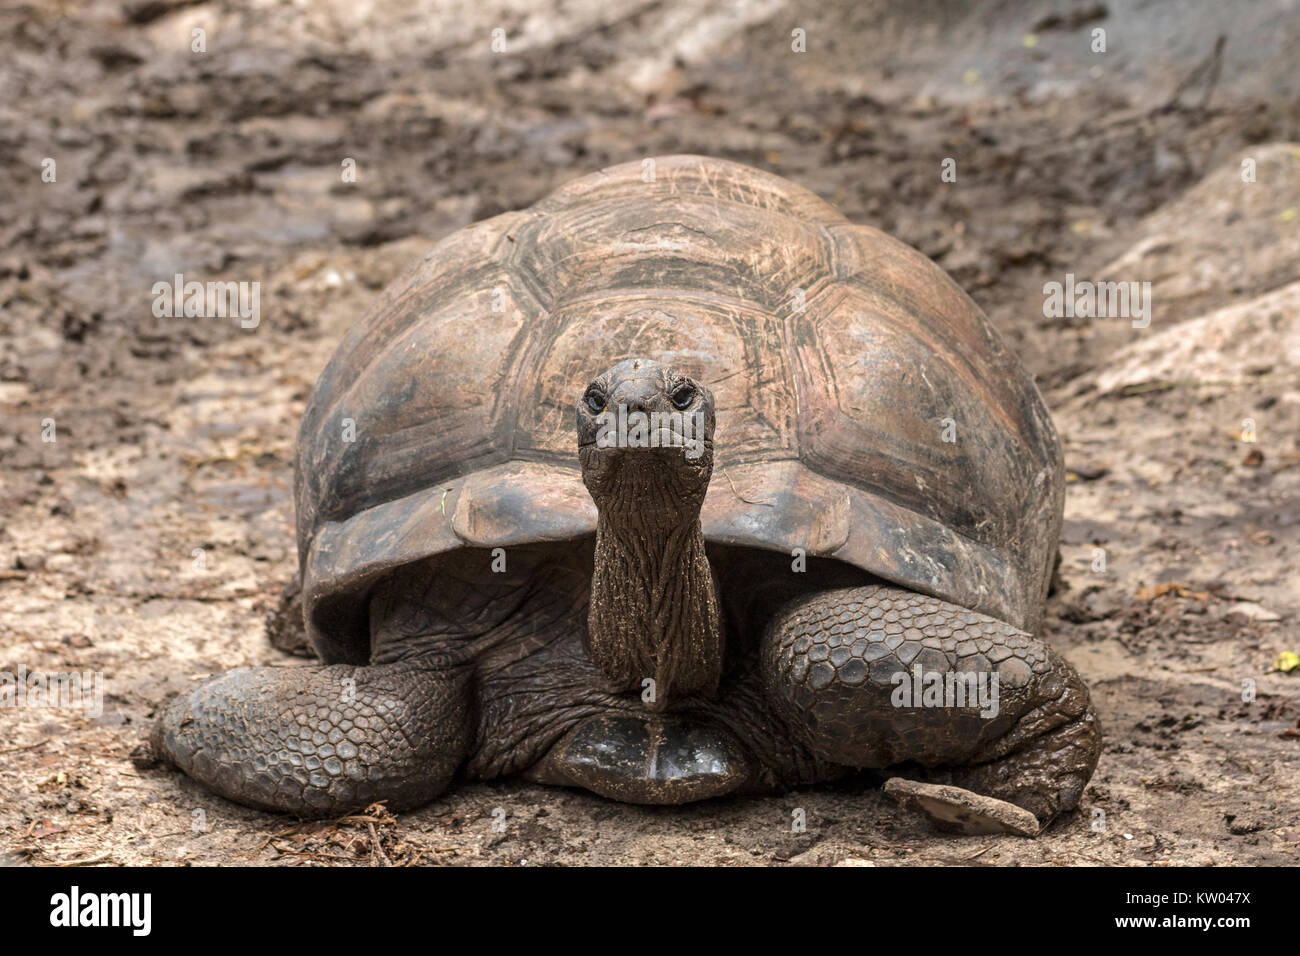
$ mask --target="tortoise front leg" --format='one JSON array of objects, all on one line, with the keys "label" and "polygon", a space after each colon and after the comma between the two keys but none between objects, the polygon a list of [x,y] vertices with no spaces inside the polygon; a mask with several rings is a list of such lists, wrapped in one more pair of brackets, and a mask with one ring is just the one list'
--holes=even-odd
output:
[{"label": "tortoise front leg", "polygon": [[392,810],[414,807],[433,799],[444,790],[465,757],[472,734],[468,668],[429,656],[366,667],[343,665],[235,669],[202,682],[167,704],[151,735],[155,752],[204,785],[231,800],[254,807],[309,816],[337,815],[384,799]]},{"label": "tortoise front leg", "polygon": [[[1086,686],[1073,668],[1047,645],[1001,621],[926,596],[893,587],[875,585],[822,592],[784,606],[765,632],[761,653],[764,683],[776,708],[815,753],[835,763],[858,768],[883,768],[909,761],[941,770],[951,783],[1029,810],[1042,825],[1077,805],[1101,753],[1101,733]],[[936,823],[961,830],[962,808],[954,806],[952,814],[929,814]],[[938,787],[923,796],[941,803],[946,799]],[[973,833],[989,823],[976,821],[967,829]]]}]

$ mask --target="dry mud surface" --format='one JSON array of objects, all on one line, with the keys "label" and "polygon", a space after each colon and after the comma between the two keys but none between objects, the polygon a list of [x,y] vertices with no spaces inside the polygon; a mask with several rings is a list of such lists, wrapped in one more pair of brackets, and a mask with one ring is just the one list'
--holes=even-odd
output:
[{"label": "dry mud surface", "polygon": [[[1272,670],[1279,653],[1300,648],[1300,200],[1299,11],[1290,3],[989,3],[974,17],[952,2],[828,3],[812,14],[773,0],[746,2],[238,3],[131,0],[127,2],[0,3],[0,671],[102,671],[103,713],[31,708],[0,711],[0,860],[21,864],[1077,864],[1290,864],[1300,844],[1300,674]],[[1089,680],[1105,727],[1106,750],[1080,810],[1036,838],[939,836],[881,795],[877,775],[776,797],[646,809],[512,781],[465,785],[421,811],[310,824],[229,805],[175,773],[131,760],[160,701],[194,677],[238,665],[298,663],[267,644],[262,618],[293,571],[291,467],[294,432],[307,392],[341,334],[390,278],[450,230],[503,210],[525,206],[568,178],[615,163],[668,152],[707,152],[777,171],[930,254],[969,291],[1036,376],[1061,429],[1070,471],[1060,578],[1045,631]],[[149,290],[174,272],[261,283],[261,324],[251,332],[226,319],[155,319]],[[1066,275],[1152,282],[1151,324],[1043,316],[1043,283]],[[1108,30],[1108,53],[1089,52],[1090,30]],[[940,183],[942,158],[957,158],[957,183]],[[358,182],[340,182],[342,158],[357,160]],[[807,30],[808,53],[790,51],[793,28]],[[193,28],[206,29],[207,53],[190,51]],[[489,48],[496,27],[509,37],[505,54]],[[44,158],[56,159],[56,182],[41,182]],[[1242,159],[1255,160],[1256,182],[1242,182]],[[41,441],[44,420],[55,419],[57,442]],[[792,811],[803,808],[808,828],[792,833]]]}]

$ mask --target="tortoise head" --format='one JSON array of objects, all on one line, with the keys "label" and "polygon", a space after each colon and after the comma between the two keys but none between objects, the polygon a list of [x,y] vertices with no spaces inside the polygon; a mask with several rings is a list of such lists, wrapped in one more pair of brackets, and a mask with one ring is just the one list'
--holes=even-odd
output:
[{"label": "tortoise head", "polygon": [[689,519],[698,515],[712,472],[715,416],[713,395],[709,390],[679,370],[648,359],[627,359],[596,377],[583,392],[577,403],[578,448],[584,482],[601,512],[637,511],[644,517],[660,516],[666,519]]},{"label": "tortoise head", "polygon": [[660,710],[679,697],[715,694],[722,673],[724,641],[719,602],[699,518],[713,466],[714,400],[710,391],[679,370],[653,361],[635,358],[618,364],[597,377],[581,394],[577,407],[578,444],[583,480],[597,507],[598,515],[586,647],[613,693],[634,693],[652,682],[651,709]]}]

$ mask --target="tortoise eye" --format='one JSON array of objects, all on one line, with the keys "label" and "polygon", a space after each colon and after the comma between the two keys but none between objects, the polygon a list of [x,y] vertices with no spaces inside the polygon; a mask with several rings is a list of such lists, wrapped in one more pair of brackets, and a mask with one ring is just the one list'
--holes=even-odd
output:
[{"label": "tortoise eye", "polygon": [[689,384],[684,383],[677,386],[670,394],[670,399],[675,407],[680,410],[686,409],[694,400],[696,393],[695,389]]},{"label": "tortoise eye", "polygon": [[604,394],[598,389],[593,387],[587,391],[585,398],[585,402],[589,410],[594,414],[598,414],[604,410],[606,402]]}]

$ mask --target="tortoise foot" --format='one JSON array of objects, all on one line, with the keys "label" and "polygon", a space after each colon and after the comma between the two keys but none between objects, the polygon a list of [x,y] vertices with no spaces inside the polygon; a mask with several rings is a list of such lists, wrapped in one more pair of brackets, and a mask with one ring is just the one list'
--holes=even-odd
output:
[{"label": "tortoise foot", "polygon": [[429,801],[443,791],[462,760],[469,741],[467,674],[428,662],[404,661],[371,667],[327,666],[240,668],[203,681],[165,704],[150,741],[154,753],[218,794],[248,806],[309,816],[332,816],[385,800],[391,809],[407,809]]},{"label": "tortoise foot", "polygon": [[717,724],[675,715],[657,714],[653,716],[605,715],[588,718],[562,739],[525,775],[536,782],[582,787],[603,796],[625,802],[655,805],[675,805],[721,796],[743,787],[754,775],[753,762],[734,735]]},{"label": "tortoise foot", "polygon": [[848,767],[880,769],[913,762],[947,783],[1026,809],[1042,825],[1076,806],[1101,754],[1101,731],[1085,685],[1073,668],[1046,644],[1004,622],[922,595],[889,586],[874,585],[821,592],[794,602],[777,614],[764,636],[761,650],[764,685],[774,707],[815,754]]},{"label": "tortoise foot", "polygon": [[1036,837],[1040,830],[1039,821],[1032,813],[1009,802],[978,794],[955,786],[931,784],[896,777],[888,780],[882,789],[904,808],[922,813],[936,829],[946,833],[972,835],[1008,833],[1028,837]]}]

